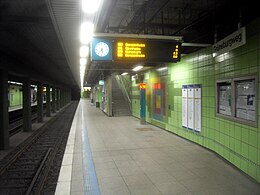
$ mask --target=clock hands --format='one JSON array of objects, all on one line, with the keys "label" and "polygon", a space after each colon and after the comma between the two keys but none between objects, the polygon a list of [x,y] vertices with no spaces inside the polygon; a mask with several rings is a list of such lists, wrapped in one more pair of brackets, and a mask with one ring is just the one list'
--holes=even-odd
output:
[{"label": "clock hands", "polygon": [[100,55],[104,53],[103,50],[103,49],[102,47],[98,53],[98,55]]}]

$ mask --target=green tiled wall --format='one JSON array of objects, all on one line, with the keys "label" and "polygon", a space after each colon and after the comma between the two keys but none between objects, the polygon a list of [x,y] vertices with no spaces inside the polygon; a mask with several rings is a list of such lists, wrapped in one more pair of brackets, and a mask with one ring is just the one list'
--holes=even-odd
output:
[{"label": "green tiled wall", "polygon": [[[224,55],[213,58],[211,48],[206,48],[182,58],[181,62],[168,65],[168,75],[166,81],[166,88],[168,95],[166,96],[167,108],[166,115],[163,121],[159,122],[154,122],[152,115],[152,105],[151,101],[147,101],[147,122],[157,125],[199,144],[214,151],[243,171],[255,179],[260,183],[260,127],[254,127],[242,124],[215,116],[215,80],[252,75],[257,75],[260,80],[259,67],[260,69],[260,18],[246,27],[246,35],[247,37],[246,44]],[[188,85],[190,84],[202,84],[202,129],[201,133],[189,131],[182,127],[182,102],[181,91],[182,85]],[[140,113],[139,89],[135,81],[132,81],[132,106],[133,116],[139,117]],[[145,73],[145,82],[149,85],[153,79],[161,80],[155,70]],[[148,87],[147,97],[151,100],[151,94]],[[260,113],[260,99],[258,99],[258,113]],[[258,82],[258,93],[260,93],[260,85]],[[260,121],[260,117],[258,114],[258,121]]]}]

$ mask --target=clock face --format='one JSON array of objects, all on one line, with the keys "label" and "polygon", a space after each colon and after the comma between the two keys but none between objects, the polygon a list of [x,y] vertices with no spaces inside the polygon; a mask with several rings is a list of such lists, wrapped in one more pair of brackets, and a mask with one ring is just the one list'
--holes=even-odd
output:
[{"label": "clock face", "polygon": [[107,44],[104,42],[100,42],[96,44],[95,49],[95,53],[100,57],[105,57],[109,52],[109,48],[108,44]]}]

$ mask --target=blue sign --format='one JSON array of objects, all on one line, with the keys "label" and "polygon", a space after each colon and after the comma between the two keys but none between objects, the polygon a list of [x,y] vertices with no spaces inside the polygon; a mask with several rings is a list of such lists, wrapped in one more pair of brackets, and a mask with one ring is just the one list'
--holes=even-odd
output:
[{"label": "blue sign", "polygon": [[112,40],[105,39],[101,39],[93,38],[91,45],[91,60],[94,61],[111,61],[112,59],[112,54],[113,50],[112,45]]}]

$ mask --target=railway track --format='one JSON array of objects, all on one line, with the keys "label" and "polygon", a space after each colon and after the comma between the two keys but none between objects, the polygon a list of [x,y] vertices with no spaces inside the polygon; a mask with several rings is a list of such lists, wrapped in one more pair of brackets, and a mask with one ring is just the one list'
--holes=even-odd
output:
[{"label": "railway track", "polygon": [[[41,128],[20,145],[0,162],[0,195],[17,195],[54,194],[60,166],[65,148],[71,124],[78,102],[73,102],[60,113],[53,118],[50,122]],[[49,185],[50,189],[47,189]]]},{"label": "railway track", "polygon": [[[9,123],[8,127],[9,131],[9,135],[12,136],[16,134],[17,133],[22,130],[23,124],[22,109],[17,109],[19,110],[16,110],[9,112]],[[37,115],[37,105],[36,107],[35,105],[31,107],[31,116],[32,122],[36,121],[38,116]],[[44,103],[44,105],[43,114],[46,115],[46,107]]]}]

